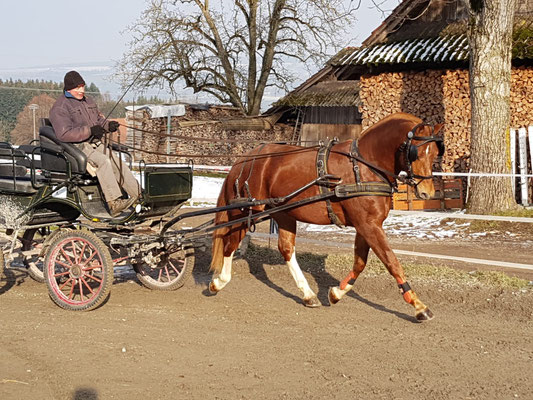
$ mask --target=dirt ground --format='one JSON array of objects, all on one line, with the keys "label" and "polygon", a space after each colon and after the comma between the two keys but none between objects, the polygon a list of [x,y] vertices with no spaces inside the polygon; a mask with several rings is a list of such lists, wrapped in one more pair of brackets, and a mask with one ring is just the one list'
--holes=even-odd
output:
[{"label": "dirt ground", "polygon": [[[216,296],[207,295],[209,253],[198,251],[193,278],[184,287],[174,292],[151,291],[142,287],[131,272],[118,273],[108,302],[95,311],[80,313],[61,310],[49,299],[45,285],[34,282],[21,269],[11,269],[0,285],[0,399],[325,399],[533,399],[533,289],[515,290],[498,287],[409,277],[411,285],[436,316],[434,320],[424,323],[415,321],[413,309],[402,300],[392,278],[385,274],[363,274],[356,283],[355,289],[335,306],[328,306],[327,287],[336,285],[351,267],[307,269],[304,261],[312,257],[315,263],[333,252],[348,252],[353,238],[336,235],[304,234],[299,245],[302,269],[323,305],[315,310],[303,306],[300,293],[275,248],[258,235],[251,243],[264,247],[261,251],[251,250],[235,261],[232,281]],[[499,259],[532,264],[531,243],[494,238],[449,240],[438,242],[392,237],[393,247],[481,258]],[[532,281],[531,271],[508,271]],[[461,268],[474,269],[479,267],[457,265]]]}]

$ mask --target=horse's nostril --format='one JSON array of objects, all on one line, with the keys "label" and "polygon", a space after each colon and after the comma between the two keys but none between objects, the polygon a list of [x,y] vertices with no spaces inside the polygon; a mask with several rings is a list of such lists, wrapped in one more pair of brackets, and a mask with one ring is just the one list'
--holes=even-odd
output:
[{"label": "horse's nostril", "polygon": [[425,192],[422,192],[419,194],[421,199],[425,200],[429,200],[430,198],[429,194]]}]

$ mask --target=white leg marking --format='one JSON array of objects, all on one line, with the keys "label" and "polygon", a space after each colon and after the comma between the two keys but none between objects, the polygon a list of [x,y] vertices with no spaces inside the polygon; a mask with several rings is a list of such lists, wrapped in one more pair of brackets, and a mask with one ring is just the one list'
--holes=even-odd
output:
[{"label": "white leg marking", "polygon": [[346,285],[345,289],[343,290],[338,286],[332,287],[331,290],[333,293],[336,299],[340,300],[343,296],[353,288],[353,285],[348,285],[350,284]]},{"label": "white leg marking", "polygon": [[308,299],[312,298],[316,296],[310,287],[298,264],[296,258],[294,251],[291,257],[287,264],[294,279],[298,288],[303,291],[304,299]]},{"label": "white leg marking", "polygon": [[224,257],[223,267],[220,273],[217,278],[213,279],[213,283],[217,290],[220,290],[225,287],[227,283],[231,280],[231,272],[232,262],[233,256],[235,252],[234,252],[228,257]]}]

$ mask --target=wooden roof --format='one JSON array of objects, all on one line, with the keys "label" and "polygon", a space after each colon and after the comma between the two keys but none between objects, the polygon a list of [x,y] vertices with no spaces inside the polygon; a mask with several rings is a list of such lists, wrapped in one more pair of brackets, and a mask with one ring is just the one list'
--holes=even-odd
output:
[{"label": "wooden roof", "polygon": [[344,106],[360,106],[359,91],[359,85],[358,81],[348,81],[327,81],[319,82],[314,85],[299,91],[292,92],[275,103],[274,106],[319,106],[323,107]]}]

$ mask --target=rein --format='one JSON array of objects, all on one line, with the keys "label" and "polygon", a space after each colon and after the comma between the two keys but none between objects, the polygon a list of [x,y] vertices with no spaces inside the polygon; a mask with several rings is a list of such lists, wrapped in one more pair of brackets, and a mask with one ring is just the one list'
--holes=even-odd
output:
[{"label": "rein", "polygon": [[[423,180],[432,179],[432,176],[424,176],[413,173],[412,168],[412,164],[418,157],[418,147],[431,142],[435,142],[439,148],[438,157],[442,156],[444,152],[443,138],[435,136],[416,136],[415,133],[418,128],[430,125],[419,123],[408,132],[406,141],[397,149],[402,152],[407,168],[407,172],[403,171],[398,174],[393,173],[378,166],[365,159],[359,154],[358,147],[358,140],[353,139],[350,153],[334,150],[335,153],[344,155],[352,160],[354,164],[354,172],[356,176],[356,181],[360,180],[357,162],[360,162],[368,167],[380,176],[385,182],[389,184],[394,191],[397,191],[397,185],[396,180],[416,188]],[[412,140],[422,141],[422,143],[416,145],[412,144]],[[394,178],[392,182],[387,178]],[[419,178],[419,183],[414,180]]]}]

